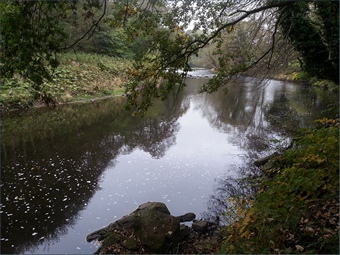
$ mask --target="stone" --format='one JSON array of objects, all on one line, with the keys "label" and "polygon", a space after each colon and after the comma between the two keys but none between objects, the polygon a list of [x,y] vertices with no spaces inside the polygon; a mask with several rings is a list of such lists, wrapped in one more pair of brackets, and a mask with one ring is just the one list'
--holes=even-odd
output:
[{"label": "stone", "polygon": [[269,161],[265,163],[262,168],[263,171],[267,171],[271,169],[273,169],[274,165],[272,161]]},{"label": "stone", "polygon": [[268,156],[258,159],[254,161],[254,165],[259,167],[265,165],[268,161],[274,157],[279,155],[279,153],[277,152],[274,153]]},{"label": "stone", "polygon": [[203,233],[206,232],[206,231],[208,227],[208,221],[202,220],[194,220],[192,226],[192,228],[194,231]]},{"label": "stone", "polygon": [[184,240],[190,235],[191,231],[189,227],[183,224],[181,224],[180,227],[180,229],[178,233],[174,236],[173,241],[174,243],[178,243],[182,241],[183,240]]},{"label": "stone", "polygon": [[181,216],[178,216],[178,217],[181,223],[182,222],[189,222],[195,219],[196,217],[197,216],[193,213],[187,213]]},{"label": "stone", "polygon": [[194,220],[196,216],[194,213],[189,213],[176,217],[171,215],[165,204],[157,202],[151,202],[140,205],[135,211],[130,214],[108,225],[108,226],[93,232],[88,235],[85,239],[89,242],[96,240],[102,241],[102,247],[97,251],[103,253],[122,253],[127,250],[131,252],[144,253],[167,253],[171,247],[185,238],[190,234],[190,230],[185,226],[179,223],[182,222]]}]

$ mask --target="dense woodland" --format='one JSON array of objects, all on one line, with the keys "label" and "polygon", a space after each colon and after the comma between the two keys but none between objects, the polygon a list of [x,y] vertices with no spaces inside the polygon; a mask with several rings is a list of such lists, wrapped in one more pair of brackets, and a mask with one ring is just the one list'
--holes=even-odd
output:
[{"label": "dense woodland", "polygon": [[[211,93],[220,89],[226,89],[226,84],[239,75],[296,80],[338,94],[339,79],[339,1],[213,0],[153,1],[149,0],[105,0],[15,1],[9,0],[0,2],[0,28],[1,106],[3,110],[31,106],[41,102],[48,105],[91,97],[98,97],[124,93],[128,101],[127,108],[134,110],[134,116],[142,116],[156,98],[166,99],[170,92],[177,92],[184,86],[186,74],[191,68],[200,67],[213,69],[217,75],[201,87],[201,92]],[[219,251],[223,253],[338,253],[339,210],[338,143],[339,120],[335,118],[318,120],[321,128],[301,131],[297,136],[293,148],[273,160],[274,167],[259,178],[242,180],[258,190],[255,199],[246,196],[229,198],[229,211],[225,213],[233,223],[223,228],[224,241]],[[339,105],[329,105],[333,110]]]}]

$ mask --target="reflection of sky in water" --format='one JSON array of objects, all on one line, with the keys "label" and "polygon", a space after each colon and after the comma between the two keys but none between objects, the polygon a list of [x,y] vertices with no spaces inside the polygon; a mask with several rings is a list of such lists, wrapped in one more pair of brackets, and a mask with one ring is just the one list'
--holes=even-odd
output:
[{"label": "reflection of sky in water", "polygon": [[[191,95],[184,97],[183,106],[190,100],[190,107],[173,115],[169,110],[166,117],[155,116],[139,124],[125,115],[116,114],[114,118],[98,114],[102,106],[86,113],[94,115],[94,126],[82,127],[75,137],[73,133],[65,133],[53,139],[48,137],[40,143],[32,143],[35,147],[32,154],[25,156],[20,145],[17,149],[22,153],[23,160],[19,160],[16,153],[7,156],[8,167],[4,169],[10,174],[1,188],[6,190],[4,197],[7,207],[1,205],[2,215],[8,216],[7,229],[16,235],[15,244],[27,243],[33,247],[37,242],[30,243],[32,237],[41,238],[41,245],[25,252],[38,254],[49,253],[61,253],[84,254],[93,253],[96,249],[96,245],[85,241],[86,235],[132,212],[139,204],[151,201],[160,201],[166,204],[173,215],[178,215],[188,212],[195,212],[198,218],[207,210],[210,197],[226,177],[237,175],[248,154],[267,155],[275,148],[266,146],[271,140],[282,139],[282,125],[297,127],[304,121],[301,116],[313,119],[311,115],[303,114],[321,112],[318,108],[313,108],[316,101],[301,101],[298,92],[294,98],[291,93],[298,89],[291,85],[273,81],[264,89],[255,88],[250,82],[245,86],[231,86],[228,94],[196,95],[196,91],[203,80],[193,79],[185,89]],[[304,113],[298,115],[294,107]],[[23,165],[14,165],[17,159]],[[20,228],[25,223],[25,232]],[[67,115],[65,119],[74,120]],[[303,94],[303,98],[312,98]],[[31,147],[24,147],[28,152]],[[12,236],[1,236],[8,239]],[[117,107],[116,112],[122,111]],[[65,131],[61,128],[56,130]]]},{"label": "reflection of sky in water", "polygon": [[86,235],[128,214],[137,208],[139,204],[151,201],[157,201],[164,202],[168,207],[172,215],[178,215],[190,212],[195,212],[198,219],[206,209],[206,203],[212,191],[215,179],[226,173],[228,168],[242,163],[239,156],[243,153],[235,146],[228,143],[228,134],[217,132],[202,116],[192,105],[189,110],[179,119],[180,129],[176,137],[176,144],[167,151],[164,157],[158,159],[152,158],[150,154],[138,149],[129,154],[119,156],[107,166],[99,184],[100,188],[91,199],[85,210],[80,213],[80,218],[75,226],[68,230],[68,234],[60,238],[60,242],[56,243],[49,247],[49,251],[44,251],[44,244],[34,253],[93,253],[96,249],[93,243],[88,244],[85,240]]}]

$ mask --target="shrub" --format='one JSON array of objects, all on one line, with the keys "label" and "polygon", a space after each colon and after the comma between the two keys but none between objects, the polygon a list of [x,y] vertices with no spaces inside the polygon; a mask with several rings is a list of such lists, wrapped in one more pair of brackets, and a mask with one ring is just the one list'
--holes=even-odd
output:
[{"label": "shrub", "polygon": [[309,80],[310,77],[309,77],[308,73],[304,72],[293,72],[292,75],[292,80],[297,81],[304,81]]}]

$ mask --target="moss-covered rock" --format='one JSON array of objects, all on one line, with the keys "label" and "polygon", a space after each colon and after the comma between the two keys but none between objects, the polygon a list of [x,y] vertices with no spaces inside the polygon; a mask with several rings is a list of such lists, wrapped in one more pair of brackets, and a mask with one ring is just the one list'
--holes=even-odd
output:
[{"label": "moss-covered rock", "polygon": [[133,213],[119,220],[110,224],[106,227],[98,230],[92,233],[87,236],[87,241],[97,240],[102,241],[102,247],[97,251],[104,254],[113,253],[168,253],[174,245],[183,240],[189,233],[185,228],[181,228],[180,222],[193,220],[195,218],[195,214],[191,213],[176,217],[171,215],[165,204],[156,202],[151,202],[140,205]]}]

